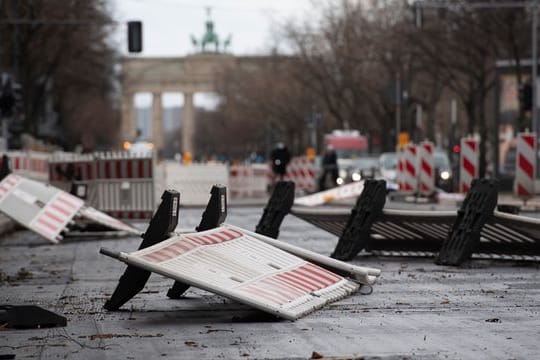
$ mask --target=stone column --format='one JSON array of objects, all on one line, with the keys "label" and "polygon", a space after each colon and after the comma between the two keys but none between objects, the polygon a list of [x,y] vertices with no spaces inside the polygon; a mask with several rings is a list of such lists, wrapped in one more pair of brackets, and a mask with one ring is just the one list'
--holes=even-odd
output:
[{"label": "stone column", "polygon": [[162,102],[161,93],[157,92],[153,92],[152,115],[152,141],[154,145],[154,149],[157,154],[160,154],[163,147],[162,113]]},{"label": "stone column", "polygon": [[193,93],[184,93],[184,105],[182,121],[182,153],[190,152],[193,157],[194,154],[193,142],[194,126],[194,114]]},{"label": "stone column", "polygon": [[129,92],[122,95],[122,103],[121,110],[122,108],[121,121],[121,142],[126,141],[133,141],[136,135],[134,112],[133,99],[133,93]]}]

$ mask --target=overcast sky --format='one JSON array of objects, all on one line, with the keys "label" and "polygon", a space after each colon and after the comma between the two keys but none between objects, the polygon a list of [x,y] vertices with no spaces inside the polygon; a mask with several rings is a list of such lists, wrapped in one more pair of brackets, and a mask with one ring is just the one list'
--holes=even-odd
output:
[{"label": "overcast sky", "polygon": [[[204,34],[207,17],[207,8],[211,7],[211,17],[214,22],[214,30],[222,40],[231,34],[232,42],[229,50],[236,55],[268,53],[275,44],[273,34],[279,24],[289,19],[302,19],[312,11],[311,0],[111,0],[113,15],[117,21],[139,20],[143,21],[143,52],[134,56],[146,57],[155,56],[184,56],[195,52],[191,40],[191,33],[198,39]],[[115,38],[121,52],[127,56],[126,27],[119,25]],[[173,94],[163,94],[163,106],[177,106],[183,103],[181,96]],[[194,101],[197,106],[213,107],[211,97],[196,93]],[[151,102],[151,95],[136,95],[136,106],[149,106]]]},{"label": "overcast sky", "polygon": [[[312,10],[310,0],[111,0],[115,17],[117,21],[138,20],[143,21],[143,52],[140,56],[183,56],[194,52],[189,35],[194,34],[198,39],[205,33],[205,22],[207,18],[206,8],[211,7],[211,17],[215,24],[214,29],[222,40],[232,33],[232,43],[230,49],[234,54],[253,54],[267,52],[274,44],[271,35],[276,25],[292,17],[299,19]],[[126,27],[118,27],[117,39],[121,45],[122,51],[126,54]]]}]

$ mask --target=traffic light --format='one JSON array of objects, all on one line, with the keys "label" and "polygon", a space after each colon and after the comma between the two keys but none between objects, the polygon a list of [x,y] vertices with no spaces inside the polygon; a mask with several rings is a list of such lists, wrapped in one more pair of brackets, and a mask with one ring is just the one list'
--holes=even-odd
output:
[{"label": "traffic light", "polygon": [[526,111],[531,111],[532,109],[532,86],[530,82],[523,83],[519,90],[519,101],[521,110]]},{"label": "traffic light", "polygon": [[128,27],[128,51],[131,53],[138,52],[142,52],[142,21],[130,21],[127,23]]}]

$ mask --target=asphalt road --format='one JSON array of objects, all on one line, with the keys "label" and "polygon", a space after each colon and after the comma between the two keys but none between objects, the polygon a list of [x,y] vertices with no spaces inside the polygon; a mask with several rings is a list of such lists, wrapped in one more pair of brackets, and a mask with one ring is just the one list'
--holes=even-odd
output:
[{"label": "asphalt road", "polygon": [[[383,269],[382,276],[370,295],[356,294],[294,322],[276,319],[242,305],[192,287],[181,300],[170,300],[165,295],[173,281],[154,274],[143,291],[117,312],[108,312],[102,307],[114,289],[126,265],[97,253],[101,246],[124,251],[136,250],[140,242],[138,238],[74,241],[54,245],[25,230],[0,238],[0,304],[36,304],[65,315],[69,321],[66,327],[25,330],[0,329],[0,355],[15,354],[16,358],[121,359],[146,359],[165,358],[190,359],[308,359],[314,352],[327,357],[401,359],[531,359],[540,357],[540,275],[538,264],[495,261],[474,261],[460,268],[437,266],[428,258],[403,258],[358,256],[354,263]],[[328,255],[337,242],[337,238],[289,215],[283,223],[280,239]],[[254,229],[263,207],[231,207],[227,222],[250,230]],[[203,209],[181,209],[180,227],[193,229],[199,221]]]}]

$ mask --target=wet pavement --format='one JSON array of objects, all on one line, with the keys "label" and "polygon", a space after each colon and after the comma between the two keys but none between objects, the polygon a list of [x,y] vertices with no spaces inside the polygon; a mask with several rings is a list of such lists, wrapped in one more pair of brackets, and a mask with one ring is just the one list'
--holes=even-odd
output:
[{"label": "wet pavement", "polygon": [[[371,295],[356,294],[294,322],[277,319],[243,305],[204,291],[190,288],[183,299],[170,300],[165,295],[173,280],[153,274],[144,290],[117,312],[108,312],[102,307],[114,289],[126,265],[98,253],[101,245],[119,251],[135,251],[141,240],[136,238],[67,241],[56,246],[27,231],[18,231],[0,237],[0,304],[35,304],[64,315],[69,319],[66,327],[26,330],[0,329],[0,355],[15,354],[16,358],[127,359],[175,358],[180,359],[303,359],[319,356],[345,358],[422,359],[538,359],[540,327],[540,272],[536,263],[475,260],[459,268],[434,265],[432,259],[359,256],[352,263],[381,268],[383,272]],[[337,243],[337,238],[294,217],[286,216],[279,239],[328,255]],[[262,212],[262,206],[231,207],[226,222],[253,230]],[[193,229],[199,222],[202,209],[182,208],[179,228]]]}]

